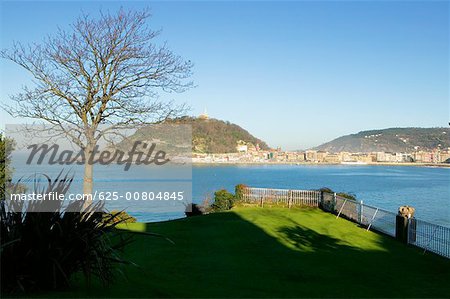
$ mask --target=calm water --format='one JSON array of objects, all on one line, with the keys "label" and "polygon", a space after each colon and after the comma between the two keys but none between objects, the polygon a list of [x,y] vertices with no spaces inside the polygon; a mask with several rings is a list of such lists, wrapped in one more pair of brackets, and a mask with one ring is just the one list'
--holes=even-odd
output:
[{"label": "calm water", "polygon": [[[234,186],[241,183],[254,187],[303,189],[316,189],[327,187],[339,192],[351,193],[364,203],[395,212],[402,205],[409,205],[416,208],[416,216],[424,220],[450,226],[450,168],[446,168],[387,166],[337,166],[259,165],[237,165],[209,166],[193,166],[192,170],[188,167],[181,170],[176,170],[178,180],[171,181],[172,188],[176,188],[182,184],[190,187],[190,178],[192,174],[192,194],[193,202],[200,203],[207,196],[211,197],[216,190],[224,188],[234,192]],[[129,172],[123,172],[123,167],[116,165],[95,165],[95,187],[104,190],[148,191],[156,179],[163,177],[170,178],[174,177],[170,170],[166,172],[155,172],[149,177],[149,166],[139,165],[134,165]],[[141,221],[156,221],[183,217],[184,207],[177,206],[170,209],[166,206],[162,207],[165,212],[144,213],[140,212],[131,212]],[[77,177],[70,192],[80,192],[81,185],[82,166],[73,166],[70,170],[74,172]],[[15,177],[19,177],[34,172],[27,166],[16,165]],[[40,169],[39,172],[50,174],[56,171],[48,169]],[[122,200],[122,205],[114,208],[129,209],[131,206],[124,206]]]},{"label": "calm water", "polygon": [[411,167],[393,166],[320,166],[273,165],[265,166],[199,166],[193,168],[193,194],[197,200],[220,188],[225,188],[232,191],[235,185],[241,183],[255,187],[310,189],[318,189],[322,187],[328,187],[338,192],[345,192],[354,194],[357,198],[365,203],[391,211],[396,212],[400,205],[409,205],[416,208],[416,216],[422,219],[450,226],[450,168]]}]

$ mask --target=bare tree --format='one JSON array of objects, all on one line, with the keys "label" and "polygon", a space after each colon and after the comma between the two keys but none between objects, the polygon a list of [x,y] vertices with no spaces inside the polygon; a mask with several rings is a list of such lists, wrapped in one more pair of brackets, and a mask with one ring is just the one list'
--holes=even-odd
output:
[{"label": "bare tree", "polygon": [[[41,44],[23,45],[16,42],[11,49],[1,50],[1,57],[17,64],[30,73],[34,79],[35,84],[32,88],[26,87],[21,92],[11,97],[13,104],[3,108],[13,116],[43,120],[61,132],[84,151],[86,157],[90,155],[98,142],[110,130],[155,123],[180,114],[185,109],[184,105],[179,106],[158,99],[158,91],[182,92],[192,86],[192,82],[188,80],[191,75],[192,63],[184,60],[169,50],[166,44],[156,45],[155,38],[161,33],[147,27],[146,22],[150,15],[148,10],[135,12],[121,10],[115,14],[101,12],[99,19],[84,14],[75,21],[68,30],[59,29],[55,35],[47,37]],[[93,167],[85,159],[85,165],[83,189],[85,194],[92,194]]]}]

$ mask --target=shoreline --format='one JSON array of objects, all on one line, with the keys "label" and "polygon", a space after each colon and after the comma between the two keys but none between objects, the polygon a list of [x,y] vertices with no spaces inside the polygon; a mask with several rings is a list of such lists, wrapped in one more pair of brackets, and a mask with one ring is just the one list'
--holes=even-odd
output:
[{"label": "shoreline", "polygon": [[340,163],[314,162],[286,162],[282,161],[264,162],[255,162],[249,161],[235,162],[237,161],[229,162],[225,162],[215,161],[211,162],[207,161],[203,162],[197,161],[192,163],[193,166],[222,165],[247,165],[251,166],[258,165],[281,165],[304,166],[353,166],[357,167],[364,166],[396,166],[419,167],[442,168],[450,168],[450,164],[444,163],[437,164],[429,163],[409,163],[381,162],[376,162],[360,164],[344,164]]}]

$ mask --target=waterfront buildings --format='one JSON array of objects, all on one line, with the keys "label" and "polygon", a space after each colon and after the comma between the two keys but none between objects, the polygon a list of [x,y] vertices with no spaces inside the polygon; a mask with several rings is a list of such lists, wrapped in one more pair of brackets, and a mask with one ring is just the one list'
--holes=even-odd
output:
[{"label": "waterfront buildings", "polygon": [[193,163],[313,163],[336,164],[364,164],[387,163],[420,163],[431,164],[450,163],[450,148],[444,150],[439,148],[429,151],[417,150],[411,153],[403,152],[381,152],[361,153],[341,152],[333,153],[325,151],[308,150],[304,151],[283,151],[279,148],[275,150],[268,151],[260,150],[258,145],[247,143],[240,141],[236,147],[236,153],[209,154],[203,153],[204,154],[193,153]]}]

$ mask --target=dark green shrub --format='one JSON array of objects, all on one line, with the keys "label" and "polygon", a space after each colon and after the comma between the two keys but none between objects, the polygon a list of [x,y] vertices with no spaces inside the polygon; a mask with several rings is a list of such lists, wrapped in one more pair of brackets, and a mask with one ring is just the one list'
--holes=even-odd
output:
[{"label": "dark green shrub", "polygon": [[347,199],[355,201],[357,200],[355,195],[350,193],[346,193],[340,192],[341,193],[336,193],[336,195]]},{"label": "dark green shrub", "polygon": [[[2,293],[27,292],[41,290],[61,289],[69,286],[72,276],[76,273],[83,273],[88,283],[92,277],[96,277],[104,284],[110,283],[115,276],[117,263],[125,263],[120,257],[120,250],[130,241],[129,235],[113,228],[119,222],[111,222],[104,219],[104,213],[98,212],[89,213],[73,212],[68,211],[82,210],[83,201],[73,201],[64,207],[62,201],[55,201],[54,212],[27,212],[31,209],[12,210],[8,203],[3,200],[0,203],[0,218],[1,288]],[[40,182],[36,182],[35,193],[43,193],[56,192],[60,194],[66,193],[73,179],[60,173],[56,179],[48,181],[48,187],[39,187]],[[92,203],[92,210],[101,211],[103,202]],[[30,202],[31,206],[40,202]]]},{"label": "dark green shrub", "polygon": [[327,187],[324,187],[318,190],[319,191],[327,193],[333,193],[335,192],[331,189]]},{"label": "dark green shrub", "polygon": [[235,199],[238,203],[239,202],[243,201],[243,196],[245,192],[248,187],[249,186],[247,186],[243,184],[237,184],[235,188]]},{"label": "dark green shrub", "polygon": [[191,203],[186,206],[185,213],[186,217],[189,217],[203,215],[204,213],[203,207],[200,205],[193,203]]},{"label": "dark green shrub", "polygon": [[[356,196],[354,194],[341,192],[340,193],[336,193],[337,196],[352,200],[357,200]],[[322,188],[317,191],[320,191],[324,193],[331,193],[331,194],[335,193],[332,189],[325,187]]]},{"label": "dark green shrub", "polygon": [[211,207],[214,212],[230,210],[234,206],[235,196],[231,193],[224,189],[217,191],[214,194],[214,202]]}]

